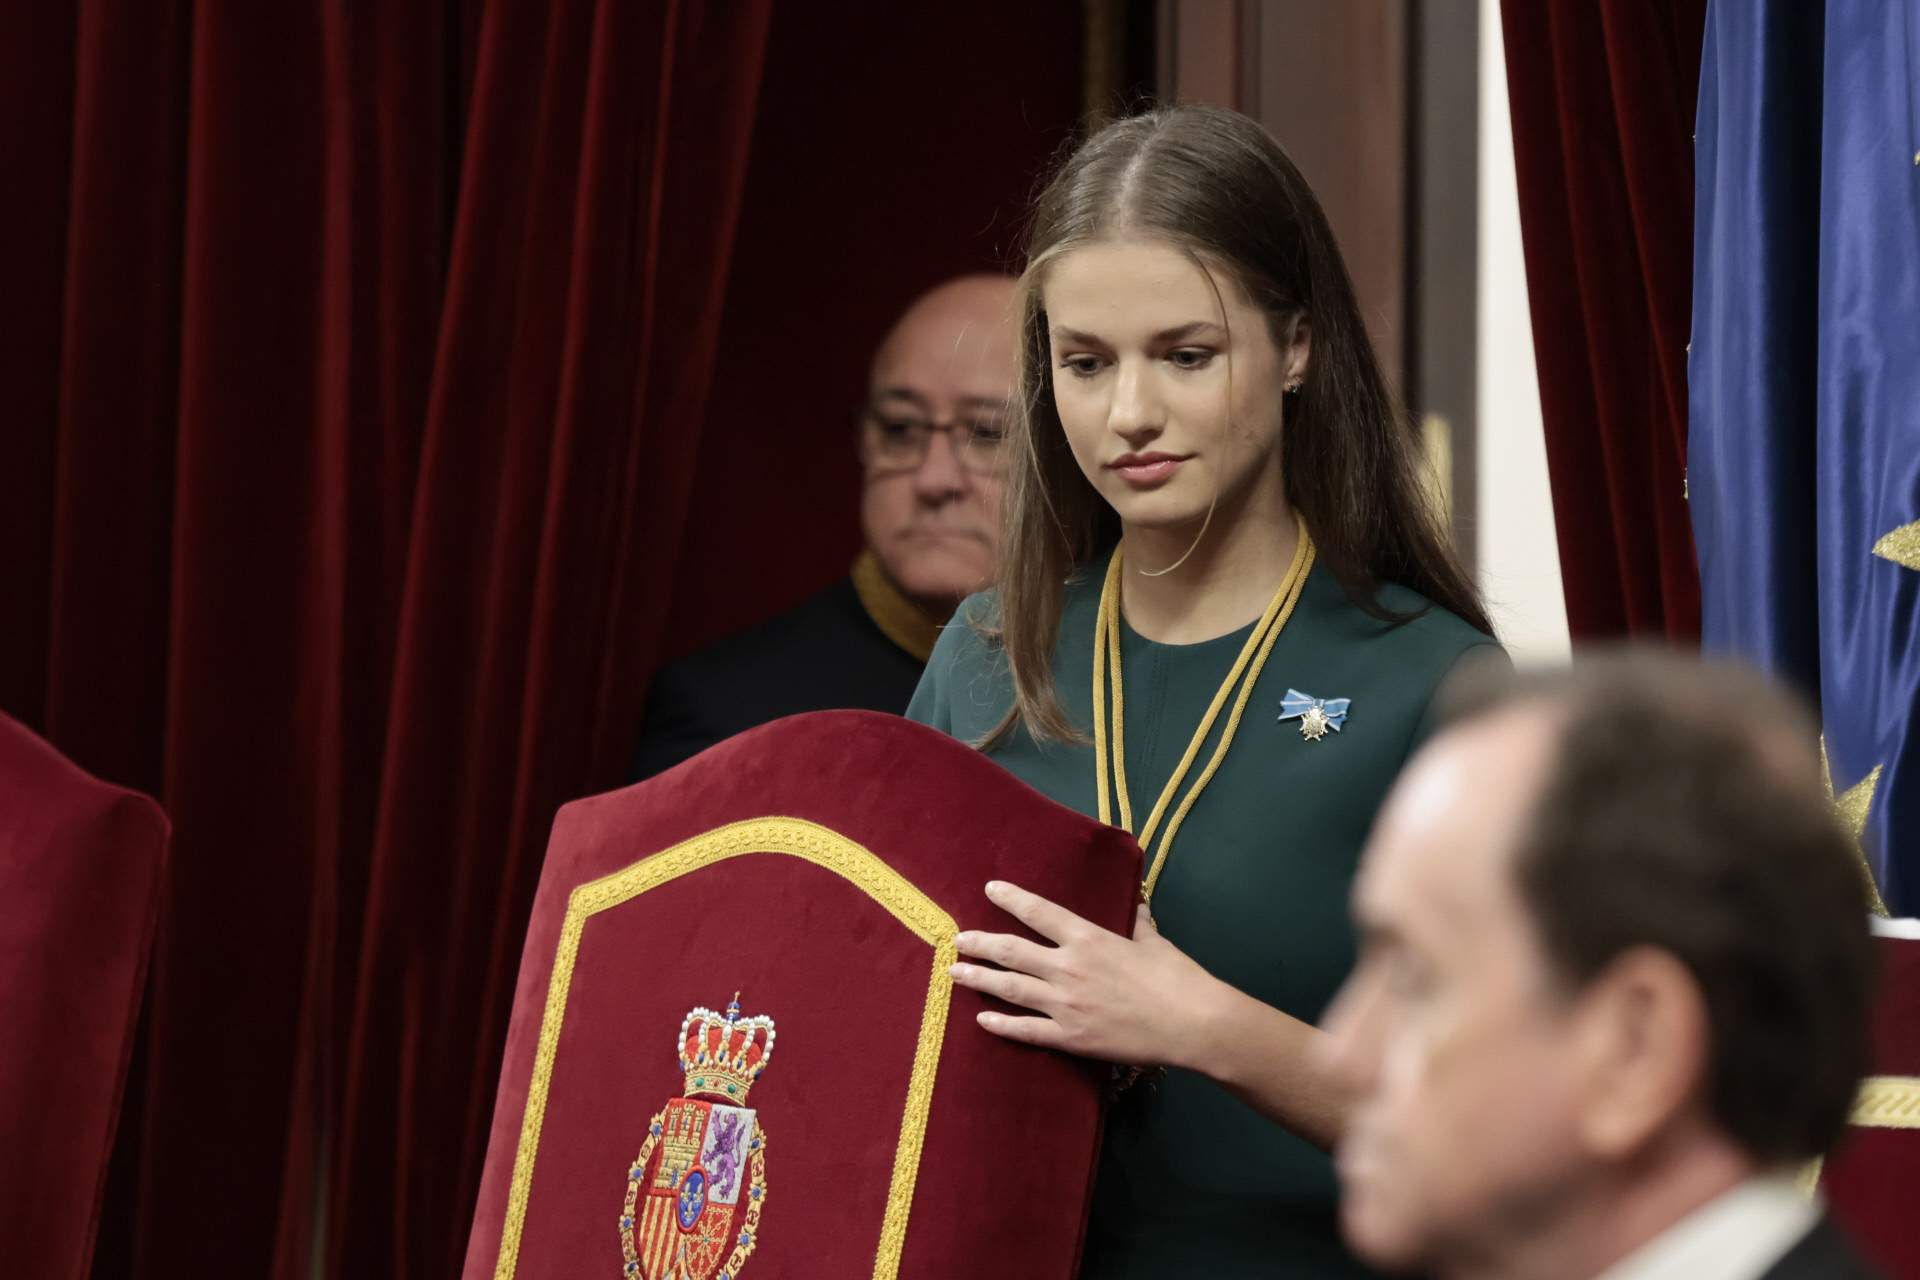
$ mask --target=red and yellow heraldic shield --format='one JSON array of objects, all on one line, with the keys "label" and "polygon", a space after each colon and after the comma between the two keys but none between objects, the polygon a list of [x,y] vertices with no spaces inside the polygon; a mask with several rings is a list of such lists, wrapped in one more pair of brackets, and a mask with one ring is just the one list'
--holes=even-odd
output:
[{"label": "red and yellow heraldic shield", "polygon": [[1116,932],[1131,928],[1141,857],[1129,836],[1051,803],[969,748],[906,720],[856,711],[793,717],[742,735],[655,779],[565,807],[556,821],[527,938],[465,1273],[466,1277],[642,1277],[646,1280],[779,1280],[783,1277],[1070,1277],[1075,1271],[1096,1149],[1105,1067],[998,1040],[974,1025],[984,999],[949,982],[959,929],[1020,930],[983,898],[987,879],[1013,880]]}]

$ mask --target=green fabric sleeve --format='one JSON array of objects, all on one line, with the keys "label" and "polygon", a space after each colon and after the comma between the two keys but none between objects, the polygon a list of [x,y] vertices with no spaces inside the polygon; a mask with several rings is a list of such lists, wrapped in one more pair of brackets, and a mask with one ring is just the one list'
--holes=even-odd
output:
[{"label": "green fabric sleeve", "polygon": [[1409,758],[1425,744],[1439,726],[1439,713],[1444,704],[1446,690],[1453,681],[1469,677],[1470,673],[1508,671],[1512,670],[1512,661],[1506,650],[1493,640],[1463,649],[1434,689],[1410,742],[1408,754]]}]

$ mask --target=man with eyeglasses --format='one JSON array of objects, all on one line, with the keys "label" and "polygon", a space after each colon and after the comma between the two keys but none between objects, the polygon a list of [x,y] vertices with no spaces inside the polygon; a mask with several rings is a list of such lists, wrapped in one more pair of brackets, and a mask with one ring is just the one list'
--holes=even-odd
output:
[{"label": "man with eyeglasses", "polygon": [[962,598],[988,584],[995,567],[1003,470],[1001,448],[1014,365],[1013,281],[1001,275],[971,275],[948,281],[916,299],[888,333],[875,354],[866,401],[856,412],[857,455],[863,470],[861,518],[865,547],[848,576],[789,612],[663,668],[651,690],[633,778],[649,777],[734,734],[785,715],[844,707],[902,713],[910,700],[939,630]]}]

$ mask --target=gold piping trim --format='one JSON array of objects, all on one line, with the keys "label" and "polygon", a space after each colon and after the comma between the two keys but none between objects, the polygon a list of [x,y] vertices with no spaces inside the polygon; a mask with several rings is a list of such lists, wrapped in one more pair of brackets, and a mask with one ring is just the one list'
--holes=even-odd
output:
[{"label": "gold piping trim", "polygon": [[940,625],[930,618],[888,579],[871,550],[864,550],[857,559],[851,572],[851,578],[858,598],[864,610],[878,628],[897,646],[923,663],[929,660],[940,631]]},{"label": "gold piping trim", "polygon": [[[1920,1129],[1920,1076],[1874,1076],[1863,1079],[1849,1117],[1849,1124],[1856,1127],[1871,1128]],[[1816,1193],[1824,1170],[1822,1158],[1817,1157],[1801,1168],[1797,1181],[1800,1191],[1810,1198]]]},{"label": "gold piping trim", "polygon": [[1850,1123],[1857,1127],[1908,1129],[1920,1129],[1920,1077],[1906,1076],[1874,1076],[1863,1080],[1850,1117]]},{"label": "gold piping trim", "polygon": [[1815,1157],[1802,1166],[1796,1176],[1796,1188],[1803,1197],[1811,1201],[1818,1193],[1824,1163],[1822,1157]]},{"label": "gold piping trim", "polygon": [[510,1280],[515,1272],[543,1120],[573,971],[586,919],[677,878],[734,857],[757,852],[795,856],[852,882],[934,950],[932,966],[873,1272],[873,1280],[897,1280],[951,996],[950,968],[957,960],[955,920],[922,891],[864,847],[831,830],[801,819],[771,816],[729,824],[669,848],[572,890],[556,950],[515,1160],[495,1274],[497,1280]]},{"label": "gold piping trim", "polygon": [[[1093,709],[1099,822],[1113,826],[1112,806],[1109,802],[1109,759],[1114,800],[1118,803],[1121,828],[1134,835],[1143,852],[1153,849],[1141,890],[1141,899],[1149,904],[1180,825],[1220,766],[1232,744],[1253,689],[1281,631],[1286,626],[1302,594],[1317,553],[1304,521],[1295,513],[1298,541],[1286,574],[1252,631],[1199,723],[1180,762],[1170,776],[1144,826],[1135,832],[1127,782],[1125,758],[1124,693],[1120,640],[1122,548],[1116,547],[1109,561],[1098,608],[1093,649]],[[1210,760],[1175,811],[1155,851],[1152,846],[1157,828],[1236,686],[1238,691],[1226,726]]]}]

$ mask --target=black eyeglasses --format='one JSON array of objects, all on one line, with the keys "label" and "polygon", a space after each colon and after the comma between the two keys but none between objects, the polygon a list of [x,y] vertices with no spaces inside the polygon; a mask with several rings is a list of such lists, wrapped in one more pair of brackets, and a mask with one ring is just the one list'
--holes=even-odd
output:
[{"label": "black eyeglasses", "polygon": [[926,460],[933,435],[945,432],[960,464],[969,471],[984,475],[998,474],[1002,467],[1007,425],[1003,417],[978,411],[944,423],[896,410],[867,406],[861,410],[863,448],[870,466],[879,471],[915,471]]}]

